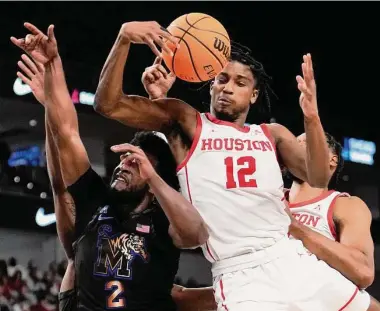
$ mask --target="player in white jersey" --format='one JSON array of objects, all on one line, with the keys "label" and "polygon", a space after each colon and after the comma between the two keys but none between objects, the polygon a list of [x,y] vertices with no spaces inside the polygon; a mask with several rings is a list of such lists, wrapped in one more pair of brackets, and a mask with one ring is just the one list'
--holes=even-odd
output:
[{"label": "player in white jersey", "polygon": [[[332,136],[326,133],[326,137],[330,150],[330,162],[331,180],[329,188],[313,188],[308,183],[298,179],[291,174],[287,174],[293,181],[290,190],[286,192],[286,196],[292,216],[292,222],[290,228],[290,238],[301,240],[308,251],[316,256],[341,273],[357,285],[359,289],[364,289],[371,285],[374,279],[374,247],[370,229],[372,217],[370,211],[365,203],[360,198],[331,189],[336,183],[343,167],[344,161],[341,155],[342,147]],[[370,311],[380,310],[380,303],[371,297]],[[303,147],[306,143],[305,134],[301,134],[297,139]]]},{"label": "player in white jersey", "polygon": [[[203,247],[205,255],[213,264],[214,288],[219,310],[241,310],[335,310],[348,301],[355,290],[354,284],[326,265],[299,254],[300,250],[294,247],[287,237],[290,219],[285,210],[282,176],[276,155],[280,156],[284,163],[294,175],[316,187],[325,187],[329,178],[328,149],[318,112],[315,83],[310,55],[304,55],[302,67],[303,77],[297,76],[298,87],[301,92],[300,101],[308,143],[306,152],[298,143],[294,135],[286,128],[278,124],[244,126],[251,105],[255,104],[260,94],[265,99],[267,94],[267,76],[261,64],[253,59],[247,51],[235,50],[231,53],[231,59],[214,80],[210,88],[211,100],[210,114],[202,114],[189,105],[178,99],[162,98],[173,82],[173,75],[168,75],[158,59],[154,65],[157,70],[146,82],[146,89],[157,90],[155,100],[150,92],[150,99],[139,96],[127,95],[122,92],[124,66],[132,43],[147,44],[159,55],[153,42],[164,48],[168,48],[162,38],[173,40],[156,22],[130,22],[123,25],[102,71],[95,98],[95,108],[97,112],[132,127],[163,132],[167,138],[177,162],[182,193],[190,200],[204,218],[209,230],[210,238]],[[367,310],[366,302],[358,294],[350,305],[357,310]],[[325,273],[329,273],[327,280],[309,281]],[[186,218],[186,212],[178,212],[177,217]],[[293,273],[297,268],[300,273],[296,278]],[[303,285],[308,279],[310,284],[307,287]],[[168,84],[162,83],[169,78]]]}]

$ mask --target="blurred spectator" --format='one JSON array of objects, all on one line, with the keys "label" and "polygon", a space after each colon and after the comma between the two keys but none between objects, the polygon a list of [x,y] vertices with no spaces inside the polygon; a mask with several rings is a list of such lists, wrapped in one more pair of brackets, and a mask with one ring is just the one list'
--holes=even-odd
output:
[{"label": "blurred spectator", "polygon": [[15,258],[11,257],[8,261],[0,260],[0,311],[58,311],[58,295],[63,276],[68,263],[65,260],[59,263],[53,262],[49,264],[48,271],[43,272],[38,269],[33,260],[29,261],[26,268],[19,264]]}]

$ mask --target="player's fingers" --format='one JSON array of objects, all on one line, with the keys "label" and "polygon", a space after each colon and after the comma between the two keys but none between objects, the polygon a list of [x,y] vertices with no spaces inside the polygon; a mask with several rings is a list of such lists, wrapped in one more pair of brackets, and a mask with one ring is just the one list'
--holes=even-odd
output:
[{"label": "player's fingers", "polygon": [[154,42],[162,48],[162,50],[166,52],[167,54],[172,55],[173,55],[173,52],[160,36],[155,36],[154,38]]},{"label": "player's fingers", "polygon": [[312,60],[311,55],[310,53],[307,54],[308,62],[308,69],[309,79],[314,79],[314,72]]},{"label": "player's fingers", "polygon": [[33,78],[34,74],[22,61],[18,61],[18,63],[17,63],[19,68],[31,79]]},{"label": "player's fingers", "polygon": [[155,78],[153,74],[149,72],[147,74],[146,72],[144,79],[145,79],[152,83],[155,81]]},{"label": "player's fingers", "polygon": [[296,79],[298,83],[297,88],[298,86],[298,88],[302,93],[306,93],[307,91],[307,89],[306,84],[304,80],[301,76],[297,76]]},{"label": "player's fingers", "polygon": [[160,79],[162,75],[158,70],[155,70],[151,72],[151,75],[153,75],[155,80],[156,80]]},{"label": "player's fingers", "polygon": [[141,149],[135,146],[128,143],[124,143],[124,144],[115,145],[111,147],[111,150],[116,153],[128,153],[126,152],[136,153],[140,151]]},{"label": "player's fingers", "polygon": [[25,43],[26,45],[30,45],[35,39],[35,36],[31,34],[27,34],[29,35],[26,35],[25,39]]},{"label": "player's fingers", "polygon": [[160,65],[156,65],[155,68],[166,78],[168,74],[167,70],[163,67],[165,66]]},{"label": "player's fingers", "polygon": [[24,27],[28,29],[31,33],[35,35],[42,34],[43,34],[41,30],[40,30],[35,26],[32,24],[28,22],[25,22],[24,25]]},{"label": "player's fingers", "polygon": [[161,28],[160,26],[161,31],[159,35],[175,44],[175,46],[178,46],[179,42],[178,38],[177,38],[170,34],[170,32],[165,28],[161,26]]},{"label": "player's fingers", "polygon": [[26,84],[30,86],[31,86],[32,81],[25,76],[25,75],[18,71],[17,74],[18,77]]},{"label": "player's fingers", "polygon": [[37,74],[39,71],[38,67],[36,65],[32,60],[32,59],[25,54],[21,54],[23,55],[21,57],[23,61],[33,73],[33,74]]},{"label": "player's fingers", "polygon": [[154,61],[153,65],[156,65],[161,64],[162,60],[162,57],[156,57]]},{"label": "player's fingers", "polygon": [[157,48],[153,40],[154,39],[150,39],[148,38],[146,39],[145,40],[146,44],[150,47],[154,54],[159,57],[163,57],[162,56],[160,52]]},{"label": "player's fingers", "polygon": [[47,32],[48,38],[49,40],[53,41],[57,40],[55,38],[54,29],[54,25],[49,25]]},{"label": "player's fingers", "polygon": [[10,39],[13,44],[23,49],[25,48],[25,40],[23,39],[18,39],[14,37],[11,37]]}]

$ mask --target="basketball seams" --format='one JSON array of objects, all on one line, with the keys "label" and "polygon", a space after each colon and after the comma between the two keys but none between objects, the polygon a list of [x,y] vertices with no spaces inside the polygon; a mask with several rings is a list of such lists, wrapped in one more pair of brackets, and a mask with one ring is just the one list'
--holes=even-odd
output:
[{"label": "basketball seams", "polygon": [[[201,81],[203,81],[203,80],[199,78],[199,75],[196,68],[195,68],[191,53],[189,46],[188,46],[186,42],[187,50],[188,49],[192,64],[193,64],[193,67],[196,74]],[[185,42],[183,39],[187,32],[192,26],[191,26],[186,30],[182,29],[175,25],[172,25],[175,27],[179,29],[184,32],[182,36],[179,39],[179,44],[181,41]],[[177,53],[178,48],[176,47],[172,57],[172,66],[173,72],[175,75],[174,67],[175,57],[176,51]],[[211,17],[207,16],[203,16],[203,17],[196,21],[193,25],[200,21]],[[186,13],[185,18],[187,20],[188,13],[187,15]]]},{"label": "basketball seams", "polygon": [[[187,34],[189,35],[193,38],[204,47],[212,54],[219,63],[222,68],[224,67],[222,63],[218,57],[218,56],[214,54],[212,50],[197,38],[197,37],[190,33],[186,31],[182,28],[178,26],[173,26],[180,30],[185,32],[184,36],[182,36],[182,38]],[[188,29],[189,30],[191,27]],[[185,41],[184,39],[183,41]]]},{"label": "basketball seams", "polygon": [[[201,78],[198,72],[194,62],[190,47],[189,47],[187,42],[184,39],[183,41],[185,44],[187,48],[191,62],[195,73],[200,81],[202,82],[205,80],[201,79]],[[174,57],[173,58],[174,60]]]},{"label": "basketball seams", "polygon": [[189,20],[188,22],[188,13],[185,17],[185,21],[191,26],[188,30],[192,27],[193,28],[197,30],[210,32],[213,33],[217,34],[223,37],[228,40],[231,40],[228,37],[221,33],[216,31],[205,29],[201,29],[195,26],[194,25],[201,20],[202,19],[200,19],[193,24],[190,24]]}]

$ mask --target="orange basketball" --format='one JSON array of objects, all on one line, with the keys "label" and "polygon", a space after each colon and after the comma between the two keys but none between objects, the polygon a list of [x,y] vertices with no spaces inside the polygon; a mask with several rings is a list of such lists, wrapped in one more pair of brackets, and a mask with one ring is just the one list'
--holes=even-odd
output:
[{"label": "orange basketball", "polygon": [[210,80],[220,72],[227,62],[230,55],[230,49],[231,45],[229,36],[223,25],[216,19],[208,15],[200,13],[190,13],[179,17],[171,23],[167,29],[173,36],[179,39],[179,49],[175,45],[169,42],[168,45],[172,50],[174,54],[173,56],[163,52],[163,58],[168,68],[180,79],[190,82],[201,82]]}]

